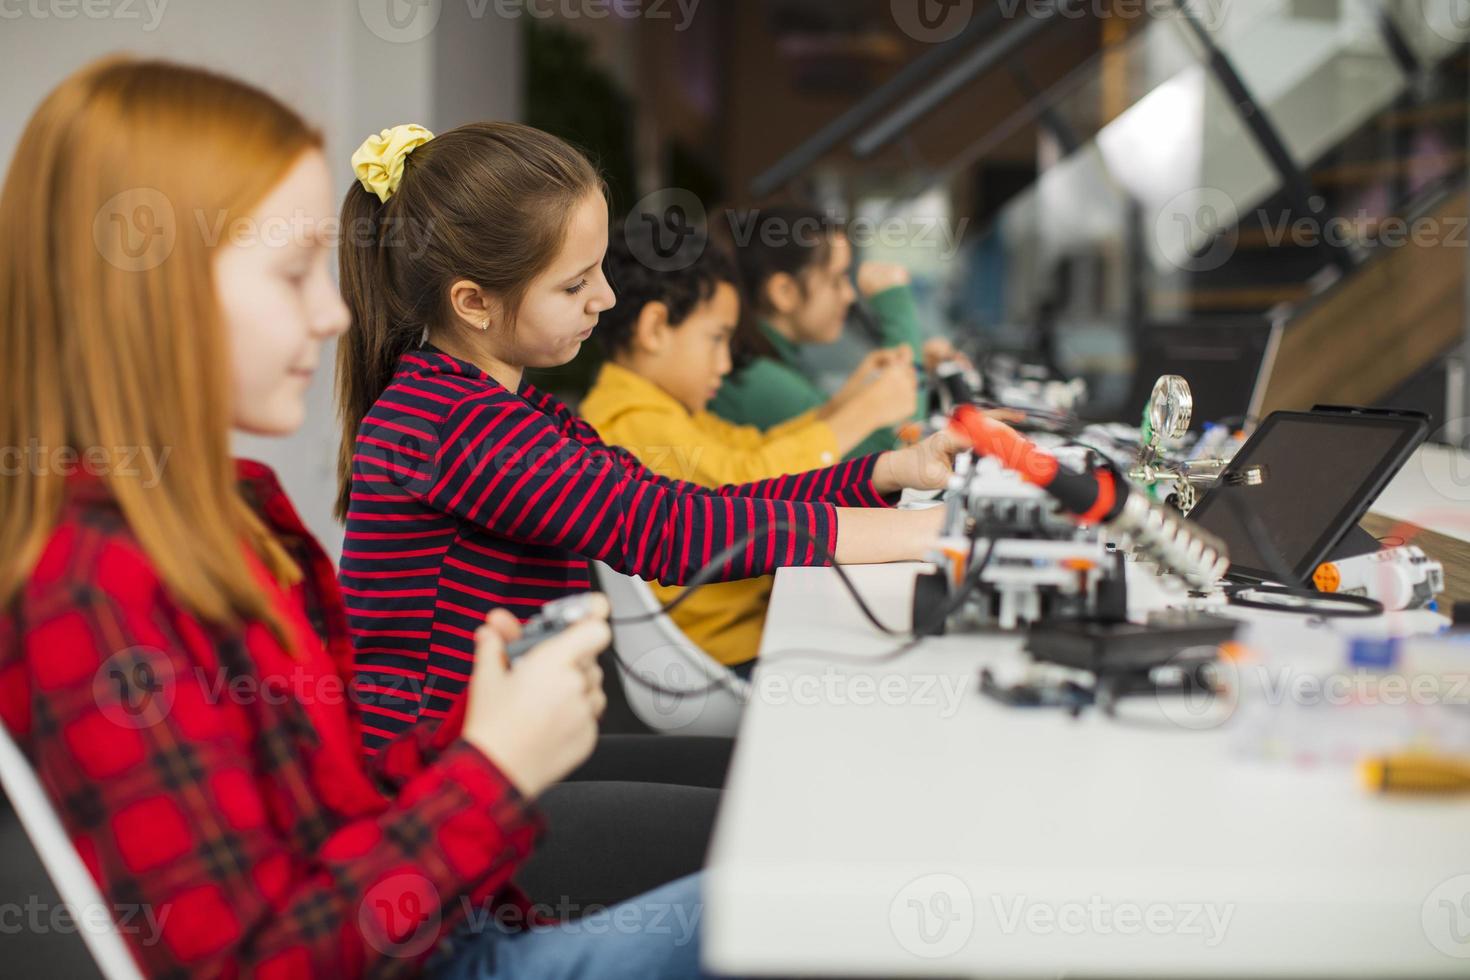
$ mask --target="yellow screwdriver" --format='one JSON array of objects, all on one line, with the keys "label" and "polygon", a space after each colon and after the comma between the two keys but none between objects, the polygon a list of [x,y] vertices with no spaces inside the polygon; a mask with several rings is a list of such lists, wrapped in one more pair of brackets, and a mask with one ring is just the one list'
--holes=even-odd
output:
[{"label": "yellow screwdriver", "polygon": [[1470,792],[1470,760],[1420,753],[1367,759],[1361,763],[1359,770],[1363,783],[1370,791],[1384,793],[1452,794]]}]

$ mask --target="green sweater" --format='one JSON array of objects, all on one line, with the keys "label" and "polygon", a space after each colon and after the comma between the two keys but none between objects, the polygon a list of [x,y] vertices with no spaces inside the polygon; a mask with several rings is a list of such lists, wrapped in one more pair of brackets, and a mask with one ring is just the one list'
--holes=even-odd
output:
[{"label": "green sweater", "polygon": [[[776,357],[760,357],[725,381],[709,410],[732,423],[769,429],[824,404],[829,398],[803,370],[798,359],[798,346],[763,322],[760,327],[776,352]],[[899,286],[870,297],[869,302],[880,327],[881,345],[886,348],[908,343],[917,357],[922,342],[915,301],[910,287]],[[886,428],[875,431],[849,452],[846,458],[851,459],[893,449],[897,434]]]}]

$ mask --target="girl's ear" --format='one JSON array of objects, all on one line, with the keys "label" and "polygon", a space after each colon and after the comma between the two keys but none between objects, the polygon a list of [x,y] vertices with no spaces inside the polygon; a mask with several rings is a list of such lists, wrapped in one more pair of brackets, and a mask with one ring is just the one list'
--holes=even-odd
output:
[{"label": "girl's ear", "polygon": [[483,332],[496,325],[503,312],[499,303],[491,294],[470,280],[458,280],[452,284],[449,290],[450,306],[458,325],[476,332]]},{"label": "girl's ear", "polygon": [[669,333],[672,328],[669,322],[669,312],[665,303],[655,301],[647,304],[643,307],[633,328],[632,345],[635,351],[645,354],[660,354],[666,349],[669,339]]},{"label": "girl's ear", "polygon": [[764,288],[766,303],[776,314],[789,315],[799,307],[802,300],[802,290],[796,278],[786,272],[777,272],[770,276]]}]

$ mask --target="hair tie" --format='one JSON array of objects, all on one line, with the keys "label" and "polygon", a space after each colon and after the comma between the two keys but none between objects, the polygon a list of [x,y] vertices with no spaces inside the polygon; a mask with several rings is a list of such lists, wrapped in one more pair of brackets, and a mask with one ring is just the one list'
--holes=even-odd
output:
[{"label": "hair tie", "polygon": [[412,150],[434,138],[434,134],[419,125],[405,124],[382,130],[378,135],[366,138],[350,158],[356,177],[365,189],[377,195],[381,202],[386,203],[397,190],[401,181],[406,157]]}]

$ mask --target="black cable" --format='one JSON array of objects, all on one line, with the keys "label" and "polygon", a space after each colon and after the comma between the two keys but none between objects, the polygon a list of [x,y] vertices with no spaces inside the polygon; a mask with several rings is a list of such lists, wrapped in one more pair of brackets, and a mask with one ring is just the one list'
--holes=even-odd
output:
[{"label": "black cable", "polygon": [[[824,559],[829,562],[867,620],[880,631],[888,635],[906,635],[901,631],[893,630],[878,619],[823,541],[804,528],[792,527],[781,520],[766,527],[752,529],[711,558],[685,584],[680,594],[654,611],[629,616],[609,618],[610,625],[625,625],[649,622],[671,613],[701,588],[715,581],[722,567],[743,553],[748,544],[760,536],[777,531],[785,531],[809,542]],[[640,673],[613,648],[610,652],[625,676],[646,689],[660,695],[672,697],[697,697],[731,685],[732,677],[725,671],[702,687],[688,688],[666,688],[651,678]]]},{"label": "black cable", "polygon": [[[854,656],[814,651],[769,658],[767,662],[813,656],[830,661],[869,664],[890,662],[908,652],[922,640],[936,632],[977,585],[995,550],[996,540],[993,536],[979,565],[973,562],[978,535],[971,538],[970,564],[965,582],[950,598],[934,621],[909,631],[896,630],[883,623],[871,609],[832,552],[808,530],[779,521],[767,528],[751,530],[711,558],[684,586],[681,594],[654,611],[609,619],[610,625],[627,625],[648,622],[669,614],[699,589],[713,582],[723,565],[740,555],[752,540],[771,531],[785,531],[809,542],[830,566],[869,623],[885,635],[909,637],[906,643],[875,657]],[[612,656],[625,675],[654,693],[674,697],[696,697],[730,685],[730,677],[723,674],[702,687],[683,689],[666,688],[650,678],[640,674],[613,649]]]},{"label": "black cable", "polygon": [[[1276,612],[1286,612],[1328,618],[1371,618],[1384,614],[1384,605],[1377,600],[1364,596],[1325,593],[1312,589],[1270,585],[1239,586],[1233,591],[1227,590],[1227,598],[1230,605]],[[1305,604],[1297,605],[1247,598],[1251,594],[1299,599]]]}]

